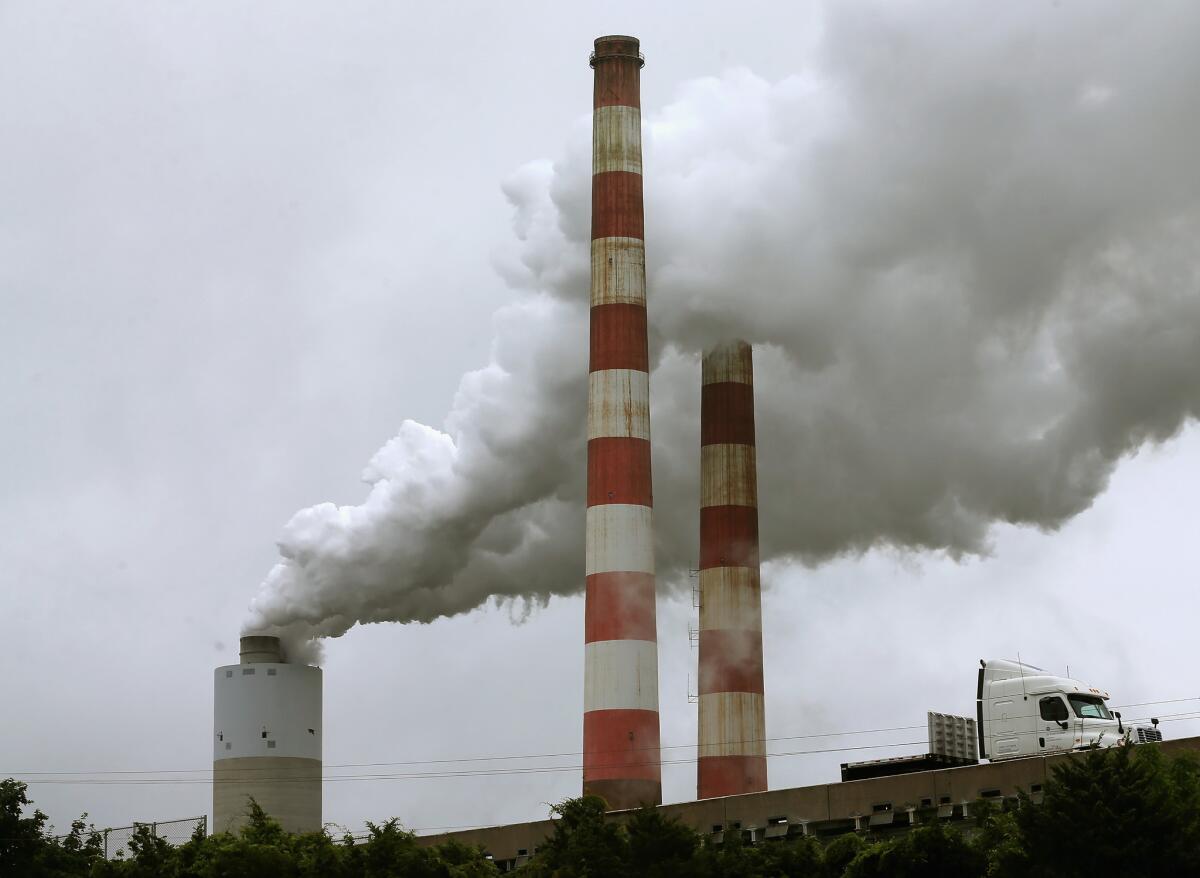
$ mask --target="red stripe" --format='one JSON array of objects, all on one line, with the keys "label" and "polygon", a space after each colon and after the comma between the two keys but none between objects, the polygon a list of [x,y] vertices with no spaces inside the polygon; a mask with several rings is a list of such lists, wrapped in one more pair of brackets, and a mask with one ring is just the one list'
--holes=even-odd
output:
[{"label": "red stripe", "polygon": [[762,756],[708,756],[698,758],[698,798],[703,799],[765,791],[767,787],[767,775],[766,758]]},{"label": "red stripe", "polygon": [[634,572],[605,572],[586,576],[585,624],[585,642],[616,640],[635,640],[656,641],[655,575],[650,573]]},{"label": "red stripe", "polygon": [[592,307],[590,314],[590,371],[599,371],[609,369],[626,369],[649,372],[647,332],[647,313],[644,305],[627,303],[611,303]]},{"label": "red stripe", "polygon": [[583,789],[584,795],[595,795],[605,800],[608,810],[624,810],[638,808],[644,805],[658,805],[662,802],[661,783],[656,780],[590,780],[585,782]]},{"label": "red stripe", "polygon": [[639,45],[637,40],[613,40],[597,44],[594,62],[595,73],[594,82],[594,106],[598,108],[612,105],[640,107],[640,76],[641,64],[638,59]]},{"label": "red stripe", "polygon": [[603,780],[638,780],[661,781],[660,763],[659,715],[657,711],[622,709],[589,711],[584,713],[584,782]]},{"label": "red stripe", "polygon": [[702,386],[701,403],[701,445],[722,444],[755,444],[754,399],[752,385],[735,382],[721,382]]},{"label": "red stripe", "polygon": [[731,692],[764,693],[762,636],[760,631],[717,629],[713,630],[701,630],[699,636],[699,691],[701,695]]},{"label": "red stripe", "polygon": [[592,239],[617,236],[644,239],[644,224],[642,186],[642,175],[625,171],[609,171],[592,175],[592,222],[591,235]]},{"label": "red stripe", "polygon": [[587,505],[626,504],[653,506],[650,441],[632,437],[601,437],[588,440],[587,469]]},{"label": "red stripe", "polygon": [[700,508],[700,570],[718,567],[757,567],[759,563],[758,512],[757,507],[722,505]]}]

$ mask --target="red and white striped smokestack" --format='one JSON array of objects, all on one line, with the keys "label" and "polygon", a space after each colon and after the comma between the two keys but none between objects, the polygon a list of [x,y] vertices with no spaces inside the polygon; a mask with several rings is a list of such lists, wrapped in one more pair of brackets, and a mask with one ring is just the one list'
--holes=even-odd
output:
[{"label": "red and white striped smokestack", "polygon": [[639,40],[626,35],[598,37],[590,64],[595,69],[594,85],[590,345],[586,557],[584,762],[583,792],[602,796],[612,810],[661,803],[658,679],[652,515],[651,465],[641,152]]},{"label": "red and white striped smokestack", "polygon": [[752,349],[746,342],[739,341],[717,346],[704,354],[702,364],[701,431],[701,471],[698,799],[767,790],[765,728]]}]

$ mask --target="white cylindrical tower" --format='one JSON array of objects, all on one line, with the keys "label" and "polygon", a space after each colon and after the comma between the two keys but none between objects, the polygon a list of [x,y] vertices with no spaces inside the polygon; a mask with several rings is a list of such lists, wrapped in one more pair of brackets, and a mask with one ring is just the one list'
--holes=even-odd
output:
[{"label": "white cylindrical tower", "polygon": [[289,832],[314,832],[322,829],[322,670],[312,666],[287,663],[277,637],[251,636],[241,638],[241,663],[215,669],[213,785],[213,831],[238,831],[246,822],[251,797]]}]

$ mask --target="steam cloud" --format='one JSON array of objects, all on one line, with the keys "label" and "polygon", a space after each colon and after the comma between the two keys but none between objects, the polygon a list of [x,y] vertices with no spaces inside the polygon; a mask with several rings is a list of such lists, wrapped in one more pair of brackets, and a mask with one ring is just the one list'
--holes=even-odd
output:
[{"label": "steam cloud", "polygon": [[[1200,30],[1198,5],[1063,5],[1029,19],[1017,8],[989,7],[985,23],[974,6],[830,8],[819,54],[797,75],[772,84],[742,69],[686,84],[674,102],[644,118],[658,564],[662,581],[678,581],[697,556],[699,350],[735,336],[755,342],[763,558],[796,558],[810,563],[879,545],[962,554],[984,551],[995,521],[1053,529],[1092,504],[1122,456],[1175,435],[1200,409],[1200,65],[1191,37]],[[425,621],[470,610],[493,597],[543,598],[583,588],[583,563],[590,130],[582,123],[561,161],[528,164],[505,183],[519,244],[499,273],[526,296],[498,313],[491,363],[463,378],[443,431],[407,421],[366,467],[369,497],[359,506],[320,505],[298,512],[286,526],[276,563],[253,602],[246,630],[279,630],[295,641],[341,634],[356,623]]]}]

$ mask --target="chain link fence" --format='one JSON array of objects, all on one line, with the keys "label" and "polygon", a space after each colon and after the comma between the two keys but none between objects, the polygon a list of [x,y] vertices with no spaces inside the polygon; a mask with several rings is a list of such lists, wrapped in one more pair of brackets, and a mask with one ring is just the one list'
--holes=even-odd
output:
[{"label": "chain link fence", "polygon": [[[197,830],[207,835],[207,815],[156,822],[136,822],[129,826],[113,827],[95,830],[95,834],[102,842],[102,849],[106,859],[127,858],[131,853],[129,843],[139,828],[146,827],[152,836],[164,839],[169,845],[178,846],[187,842]],[[68,838],[60,835],[59,839]]]}]

